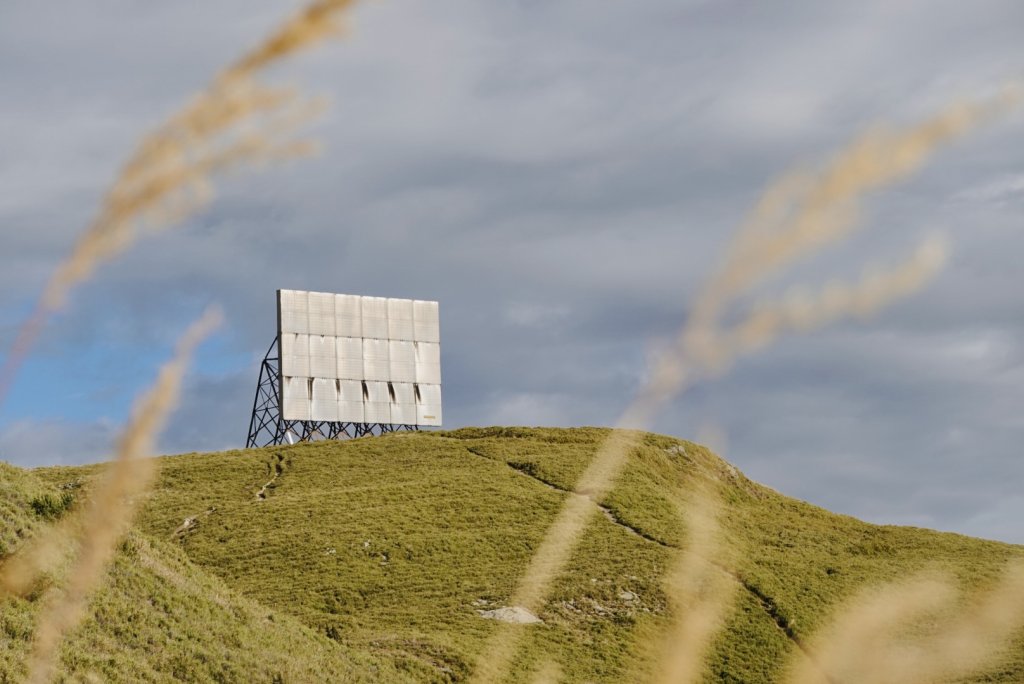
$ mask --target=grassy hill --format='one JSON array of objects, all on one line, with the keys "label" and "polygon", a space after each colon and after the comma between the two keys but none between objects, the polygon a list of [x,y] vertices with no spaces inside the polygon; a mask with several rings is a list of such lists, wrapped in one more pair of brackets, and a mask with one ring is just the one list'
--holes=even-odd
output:
[{"label": "grassy hill", "polygon": [[[162,458],[161,475],[93,606],[92,616],[64,646],[63,667],[71,676],[95,675],[102,681],[462,681],[495,625],[478,611],[504,606],[559,507],[607,430],[493,428],[393,435],[349,441]],[[1024,556],[1024,548],[914,528],[874,526],[797,501],[755,483],[701,446],[676,439],[648,434],[593,522],[540,616],[544,624],[532,625],[510,680],[529,681],[539,663],[554,658],[568,681],[643,681],[651,644],[670,622],[662,581],[687,536],[674,501],[687,498],[698,479],[717,481],[725,495],[722,522],[737,599],[707,662],[707,681],[774,682],[787,656],[823,623],[832,609],[867,583],[896,579],[925,568],[947,569],[969,590],[991,584],[1007,559]],[[87,495],[98,466],[35,469],[0,468],[0,554],[8,555],[41,525]],[[44,586],[34,596],[5,600],[0,618],[0,681],[17,679]],[[1024,635],[1002,664],[972,681],[1024,682]]]},{"label": "grassy hill", "polygon": [[[94,596],[89,617],[63,646],[62,669],[70,681],[161,682],[183,681],[257,682],[314,681],[404,681],[390,663],[345,648],[291,616],[247,598],[195,564],[172,542],[133,531],[123,541],[104,587]],[[30,473],[2,464],[0,473],[0,533],[5,558],[47,521],[59,516],[67,489],[52,489]],[[0,682],[22,681],[37,613],[48,586],[60,581],[61,569],[44,576],[26,596],[0,599]],[[63,483],[75,491],[83,481],[77,479]]]}]

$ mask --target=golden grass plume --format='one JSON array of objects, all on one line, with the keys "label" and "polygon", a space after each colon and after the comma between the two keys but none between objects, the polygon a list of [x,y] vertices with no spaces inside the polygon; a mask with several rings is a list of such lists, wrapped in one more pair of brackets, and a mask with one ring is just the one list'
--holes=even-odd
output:
[{"label": "golden grass plume", "polygon": [[701,676],[704,654],[712,639],[723,623],[737,587],[736,582],[714,564],[720,557],[720,538],[718,522],[720,500],[716,493],[697,486],[695,500],[686,506],[680,505],[680,516],[687,521],[688,537],[682,551],[678,554],[675,565],[669,570],[665,583],[674,618],[672,626],[665,632],[657,659],[658,669],[656,683],[661,684],[685,684],[696,681]]},{"label": "golden grass plume", "polygon": [[139,502],[155,476],[155,461],[149,457],[153,452],[155,440],[178,401],[182,379],[195,348],[221,321],[220,310],[210,309],[189,328],[177,344],[173,358],[163,366],[155,383],[136,403],[129,422],[118,440],[115,458],[82,510],[74,519],[75,538],[71,540],[75,555],[64,586],[48,600],[38,620],[30,658],[28,683],[39,684],[52,680],[55,673],[56,657],[63,636],[77,625],[85,614],[89,597],[99,582],[114,553],[117,542],[127,529]]},{"label": "golden grass plume", "polygon": [[816,174],[796,173],[788,174],[768,188],[727,251],[723,263],[708,281],[694,303],[690,325],[713,326],[730,302],[770,275],[777,273],[795,260],[842,238],[857,227],[858,203],[868,192],[903,179],[919,169],[940,146],[961,137],[1019,104],[1024,94],[1024,86],[1014,83],[989,99],[955,104],[932,118],[903,130],[880,126],[872,128],[837,155],[821,172]]},{"label": "golden grass plume", "polygon": [[76,537],[74,518],[66,518],[46,530],[44,534],[30,540],[12,556],[5,559],[0,569],[0,591],[5,595],[24,595],[30,592],[37,577],[58,565],[67,554]]},{"label": "golden grass plume", "polygon": [[947,260],[948,246],[943,238],[934,237],[921,244],[915,253],[903,263],[889,271],[869,270],[858,283],[849,284],[839,281],[829,281],[817,293],[807,288],[795,288],[779,301],[758,303],[749,316],[730,328],[727,334],[718,338],[715,361],[722,364],[724,358],[734,358],[767,345],[784,333],[808,331],[823,327],[834,321],[846,318],[868,318],[888,303],[918,291],[941,270]]},{"label": "golden grass plume", "polygon": [[542,664],[533,678],[533,684],[556,684],[562,679],[562,670],[556,661],[547,661]]},{"label": "golden grass plume", "polygon": [[[864,591],[836,614],[829,625],[822,629],[811,644],[816,656],[813,666],[805,661],[791,663],[788,684],[828,684],[835,681],[880,684],[891,682],[914,684],[959,680],[975,675],[1004,656],[1008,640],[1024,626],[1024,563],[1017,561],[1009,564],[996,584],[961,606],[953,605],[959,593],[951,580],[926,574]],[[923,636],[913,636],[907,629],[934,621],[938,612],[946,613],[938,622],[939,627]]]},{"label": "golden grass plume", "polygon": [[356,0],[317,0],[278,27],[270,36],[218,75],[206,88],[142,140],[113,181],[94,219],[46,284],[33,312],[22,324],[0,370],[0,400],[1,404],[17,371],[49,316],[62,308],[70,291],[93,275],[97,268],[128,248],[138,239],[141,227],[156,231],[182,221],[212,199],[212,176],[244,165],[265,163],[310,154],[315,148],[311,142],[290,138],[297,127],[322,109],[321,104],[289,89],[268,87],[255,82],[259,71],[340,31],[341,16]]}]

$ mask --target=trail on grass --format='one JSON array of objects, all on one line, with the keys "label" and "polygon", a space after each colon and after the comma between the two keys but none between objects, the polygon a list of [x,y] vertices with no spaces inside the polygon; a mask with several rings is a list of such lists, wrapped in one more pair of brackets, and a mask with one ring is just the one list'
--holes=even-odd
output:
[{"label": "trail on grass", "polygon": [[[739,572],[711,559],[703,558],[703,560],[728,576],[756,600],[765,614],[782,634],[813,663],[817,665],[816,658],[779,609],[774,599],[748,580]],[[520,465],[508,462],[503,459],[493,458],[473,447],[465,446],[466,450],[475,456],[493,462],[504,464],[517,474],[529,478],[545,487],[562,493],[590,500],[611,523],[648,542],[653,543],[665,548],[679,550],[680,546],[655,537],[631,525],[619,517],[611,508],[597,502],[585,495],[538,476]]]}]

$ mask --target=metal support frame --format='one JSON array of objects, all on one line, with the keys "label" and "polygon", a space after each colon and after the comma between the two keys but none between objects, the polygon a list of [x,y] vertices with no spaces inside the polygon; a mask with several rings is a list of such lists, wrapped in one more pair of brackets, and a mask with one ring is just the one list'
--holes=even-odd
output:
[{"label": "metal support frame", "polygon": [[281,408],[281,396],[279,338],[275,337],[262,362],[251,417],[246,448],[260,447],[318,440],[355,438],[401,431],[418,431],[418,426],[397,424],[291,420],[283,419]]}]

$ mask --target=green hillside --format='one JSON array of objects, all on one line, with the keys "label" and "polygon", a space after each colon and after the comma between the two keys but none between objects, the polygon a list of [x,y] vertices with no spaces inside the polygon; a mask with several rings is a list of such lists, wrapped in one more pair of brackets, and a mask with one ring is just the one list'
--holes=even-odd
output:
[{"label": "green hillside", "polygon": [[[345,648],[291,616],[247,598],[190,561],[173,542],[133,531],[123,540],[104,587],[94,596],[89,617],[64,645],[61,666],[69,681],[170,682],[175,681],[263,682],[302,681],[357,681],[404,680],[390,663]],[[63,512],[51,502],[66,500],[60,495],[80,489],[78,478],[61,483],[72,486],[53,490],[31,474],[0,463],[0,535],[4,544],[3,558],[14,551],[47,521]],[[60,569],[41,578],[27,596],[0,600],[0,682],[21,681],[38,610],[50,585],[60,581]]]},{"label": "green hillside", "polygon": [[[496,624],[478,613],[505,605],[523,568],[607,430],[494,428],[425,433],[400,433],[377,438],[163,458],[161,476],[94,605],[93,616],[65,645],[63,668],[73,675],[97,674],[100,681],[462,681]],[[920,529],[869,525],[780,495],[749,480],[698,444],[647,434],[576,552],[529,635],[509,681],[529,681],[537,664],[554,658],[569,682],[643,681],[651,644],[670,622],[662,581],[687,535],[674,501],[687,498],[699,478],[721,484],[725,502],[722,521],[730,557],[726,567],[738,588],[732,612],[708,659],[708,682],[774,682],[787,655],[825,621],[830,609],[867,583],[896,579],[927,567],[950,570],[968,590],[991,584],[1008,558],[1024,556],[1024,548]],[[0,470],[0,554],[7,555],[64,506],[87,495],[96,466],[22,471],[8,466]],[[16,679],[30,636],[39,595],[4,600],[0,679]],[[1017,647],[999,667],[973,681],[1024,682],[1024,648]]]}]

